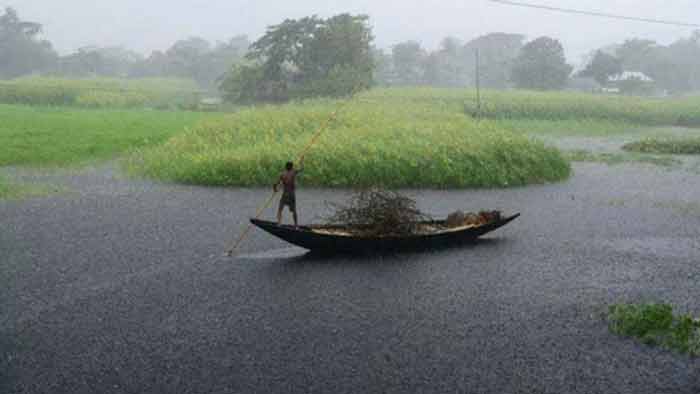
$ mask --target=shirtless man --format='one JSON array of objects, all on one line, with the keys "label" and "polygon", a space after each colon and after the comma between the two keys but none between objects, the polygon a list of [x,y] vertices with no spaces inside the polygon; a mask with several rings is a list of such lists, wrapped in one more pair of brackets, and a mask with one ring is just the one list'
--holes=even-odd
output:
[{"label": "shirtless man", "polygon": [[300,168],[295,170],[292,162],[286,163],[285,172],[281,174],[278,181],[273,186],[274,191],[278,192],[278,187],[281,183],[283,187],[283,193],[279,203],[277,218],[278,224],[281,224],[282,220],[282,214],[284,206],[288,206],[293,215],[294,225],[298,227],[298,220],[296,206],[295,186],[296,176],[303,171],[303,158],[300,163]]}]

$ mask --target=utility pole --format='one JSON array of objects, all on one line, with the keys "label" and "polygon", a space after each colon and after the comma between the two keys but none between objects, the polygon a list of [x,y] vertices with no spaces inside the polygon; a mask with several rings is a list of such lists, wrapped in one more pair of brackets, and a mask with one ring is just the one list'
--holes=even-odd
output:
[{"label": "utility pole", "polygon": [[481,117],[481,106],[480,83],[480,52],[478,48],[476,50],[476,89],[477,111],[477,118],[480,119]]}]

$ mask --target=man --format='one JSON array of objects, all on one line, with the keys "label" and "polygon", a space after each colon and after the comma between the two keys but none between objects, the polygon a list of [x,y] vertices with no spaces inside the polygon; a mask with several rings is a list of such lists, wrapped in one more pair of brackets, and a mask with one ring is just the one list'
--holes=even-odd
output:
[{"label": "man", "polygon": [[278,187],[281,183],[283,187],[283,193],[279,203],[277,218],[278,224],[281,224],[282,220],[282,213],[285,206],[288,206],[293,215],[293,219],[295,227],[298,227],[298,219],[296,207],[295,184],[296,176],[303,171],[303,158],[301,159],[299,169],[294,169],[294,164],[291,162],[287,162],[285,168],[285,172],[281,174],[278,181],[273,186],[274,191],[278,192]]}]

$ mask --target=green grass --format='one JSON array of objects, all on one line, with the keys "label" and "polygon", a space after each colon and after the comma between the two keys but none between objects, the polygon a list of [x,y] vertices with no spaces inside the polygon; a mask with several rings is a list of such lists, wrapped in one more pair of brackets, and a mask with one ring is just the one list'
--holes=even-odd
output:
[{"label": "green grass", "polygon": [[696,155],[700,154],[700,137],[693,137],[683,138],[678,137],[674,138],[650,138],[640,141],[627,144],[622,148],[628,151],[645,153],[666,154]]},{"label": "green grass", "polygon": [[[307,156],[303,184],[308,185],[334,187],[381,185],[392,187],[505,187],[562,180],[570,176],[570,166],[557,150],[524,135],[512,132],[491,121],[478,122],[464,115],[458,105],[440,100],[418,101],[398,96],[388,97],[378,101],[376,91],[362,95],[342,110]],[[310,141],[314,132],[341,103],[337,101],[318,100],[275,107],[262,107],[247,109],[219,120],[204,123],[172,138],[163,145],[143,150],[130,161],[129,168],[134,173],[169,181],[191,184],[223,186],[269,186],[278,176],[285,162],[296,157]]]},{"label": "green grass", "polygon": [[0,177],[0,199],[10,197],[14,192],[7,180],[1,176]]},{"label": "green grass", "polygon": [[[684,98],[666,99],[600,95],[564,92],[532,92],[514,91],[512,92],[487,92],[481,114],[486,117],[496,119],[582,120],[600,120],[612,122],[621,122],[646,126],[677,126],[700,127],[700,98]],[[465,110],[469,113],[476,114],[476,106],[473,100],[465,102]]]},{"label": "green grass", "polygon": [[198,104],[199,94],[199,89],[194,81],[182,79],[151,78],[139,79],[92,78],[76,79],[38,77],[28,77],[5,81],[0,81],[0,103],[48,106],[73,106],[89,108],[132,108],[143,107],[164,109],[183,108],[193,108]]},{"label": "green grass", "polygon": [[700,356],[700,321],[694,319],[688,315],[674,315],[672,306],[664,304],[645,304],[641,305],[631,304],[618,304],[610,306],[608,313],[608,319],[610,330],[617,335],[636,338],[648,345],[658,345],[693,356]]},{"label": "green grass", "polygon": [[599,119],[579,119],[557,120],[527,119],[499,119],[498,123],[502,126],[513,131],[535,136],[554,137],[606,137],[618,135],[625,135],[639,133],[649,130],[649,126],[642,126],[633,124],[629,122]]},{"label": "green grass", "polygon": [[82,164],[87,161],[112,158],[121,153],[131,149],[160,143],[175,134],[205,118],[215,117],[217,114],[207,114],[184,112],[129,110],[89,110],[69,108],[32,107],[0,104],[0,166],[15,165],[46,166]]},{"label": "green grass", "polygon": [[645,154],[623,153],[596,153],[585,150],[574,150],[570,151],[565,151],[564,154],[567,159],[574,162],[596,162],[611,165],[630,163],[641,163],[667,167],[675,166],[683,163],[681,161],[672,157],[657,156]]},{"label": "green grass", "polygon": [[[562,92],[504,91],[482,91],[482,104],[480,115],[489,119],[536,120],[548,120],[552,121],[573,120],[578,122],[586,120],[597,120],[646,126],[655,126],[664,125],[700,127],[700,98],[692,97],[665,99]],[[437,102],[443,106],[460,109],[468,114],[476,116],[478,114],[474,91],[463,89],[408,88],[404,89],[376,89],[364,98],[369,101],[380,101],[399,97],[416,103],[423,102]]]},{"label": "green grass", "polygon": [[10,182],[4,177],[0,176],[0,200],[5,200],[20,199],[28,197],[34,197],[47,195],[53,192],[48,187],[39,185],[34,185],[18,184]]}]

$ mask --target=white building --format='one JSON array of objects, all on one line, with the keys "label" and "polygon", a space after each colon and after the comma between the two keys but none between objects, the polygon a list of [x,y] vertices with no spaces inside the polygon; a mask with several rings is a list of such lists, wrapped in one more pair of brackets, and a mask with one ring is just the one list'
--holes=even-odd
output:
[{"label": "white building", "polygon": [[637,71],[622,71],[624,72],[609,77],[608,82],[617,82],[631,80],[639,80],[645,82],[655,82],[652,78],[641,72]]}]

